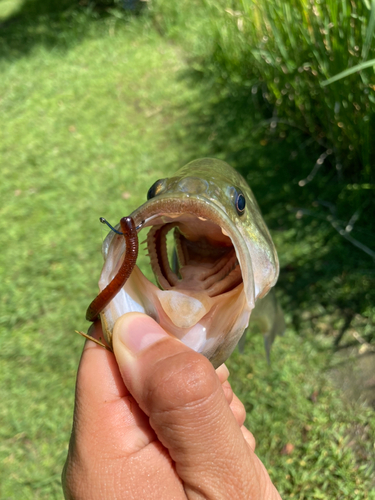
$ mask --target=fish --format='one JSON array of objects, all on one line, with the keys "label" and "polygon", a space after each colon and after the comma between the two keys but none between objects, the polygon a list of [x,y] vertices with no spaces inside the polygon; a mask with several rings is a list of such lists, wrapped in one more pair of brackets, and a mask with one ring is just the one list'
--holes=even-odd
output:
[{"label": "fish", "polygon": [[[267,356],[275,336],[283,333],[285,326],[283,314],[273,291],[280,270],[277,252],[256,200],[247,182],[235,169],[219,159],[205,158],[195,160],[176,171],[172,177],[156,180],[148,190],[147,201],[109,232],[103,243],[102,249],[104,264],[99,281],[99,289],[107,291],[125,267],[127,272],[113,297],[99,308],[105,341],[111,347],[113,327],[118,318],[129,312],[140,312],[151,316],[169,333],[191,348],[207,357],[215,368],[225,362],[241,339],[243,345],[250,320],[258,325],[264,336]],[[157,284],[151,283],[136,264],[138,249],[138,233],[148,231],[145,241],[152,270]],[[89,310],[92,321],[97,314]]]}]

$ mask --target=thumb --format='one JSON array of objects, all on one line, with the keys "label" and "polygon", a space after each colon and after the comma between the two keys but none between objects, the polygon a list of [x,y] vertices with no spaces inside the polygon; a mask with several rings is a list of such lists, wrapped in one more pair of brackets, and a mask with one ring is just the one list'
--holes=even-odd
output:
[{"label": "thumb", "polygon": [[[127,388],[149,418],[150,423],[160,441],[167,449],[176,466],[176,472],[184,483],[185,491],[188,498],[237,498],[272,499],[274,493],[272,484],[263,466],[246,442],[226,400],[222,387],[213,367],[208,360],[165,332],[152,318],[138,313],[131,313],[123,316],[116,322],[113,337],[114,351],[120,372]],[[270,489],[263,484],[265,479],[270,485]],[[268,496],[263,496],[266,488]]]}]

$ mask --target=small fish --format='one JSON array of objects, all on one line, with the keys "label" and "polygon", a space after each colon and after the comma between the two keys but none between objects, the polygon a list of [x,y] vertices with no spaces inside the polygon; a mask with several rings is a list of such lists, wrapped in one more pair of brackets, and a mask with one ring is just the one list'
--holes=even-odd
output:
[{"label": "small fish", "polygon": [[[253,193],[241,175],[223,161],[205,158],[193,161],[177,171],[173,177],[157,180],[149,189],[146,202],[121,222],[105,239],[102,250],[105,262],[98,284],[101,292],[88,309],[87,318],[93,320],[100,313],[105,338],[110,347],[113,328],[117,319],[127,312],[138,311],[153,317],[164,329],[188,346],[204,355],[217,367],[229,357],[248,326],[250,317],[259,325],[264,336],[267,356],[275,335],[284,333],[284,321],[282,312],[271,289],[278,279],[279,265],[276,250]],[[150,261],[158,286],[150,282],[135,264],[138,252],[138,231],[149,228],[146,241]],[[105,303],[101,298],[106,292],[108,296]],[[173,240],[173,250],[170,244],[169,232]]]}]

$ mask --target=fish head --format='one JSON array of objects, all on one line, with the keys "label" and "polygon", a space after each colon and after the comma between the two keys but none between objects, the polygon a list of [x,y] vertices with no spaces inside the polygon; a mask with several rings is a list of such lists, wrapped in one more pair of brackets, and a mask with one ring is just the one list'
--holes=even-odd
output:
[{"label": "fish head", "polygon": [[[137,311],[150,315],[167,331],[195,350],[205,355],[215,367],[223,363],[232,352],[247,326],[257,299],[262,298],[276,282],[279,270],[277,254],[253,193],[241,175],[224,162],[216,159],[200,159],[190,163],[176,172],[174,176],[156,181],[149,189],[146,202],[130,215],[140,231],[148,230],[146,241],[150,261],[158,286],[149,281],[137,266],[121,290],[100,314],[106,339],[110,344],[114,322],[126,312]],[[117,273],[125,254],[125,239],[111,231],[103,243],[103,254],[105,262],[99,284],[101,291]],[[174,249],[172,253],[169,242],[172,238]]]}]

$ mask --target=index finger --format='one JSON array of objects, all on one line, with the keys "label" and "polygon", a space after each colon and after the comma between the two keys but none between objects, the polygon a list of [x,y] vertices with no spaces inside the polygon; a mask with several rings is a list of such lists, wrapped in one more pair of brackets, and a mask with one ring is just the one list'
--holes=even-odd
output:
[{"label": "index finger", "polygon": [[[149,425],[148,418],[139,407],[127,389],[120,374],[114,354],[88,340],[85,344],[81,358],[77,376],[76,391],[76,399],[74,419],[74,426],[75,434],[84,442],[87,448],[92,442],[98,447],[98,438],[108,452],[119,447],[129,454],[135,452],[155,439],[155,435]],[[95,322],[89,334],[98,339],[103,336],[100,322]],[[89,437],[96,436],[95,441]]]}]

